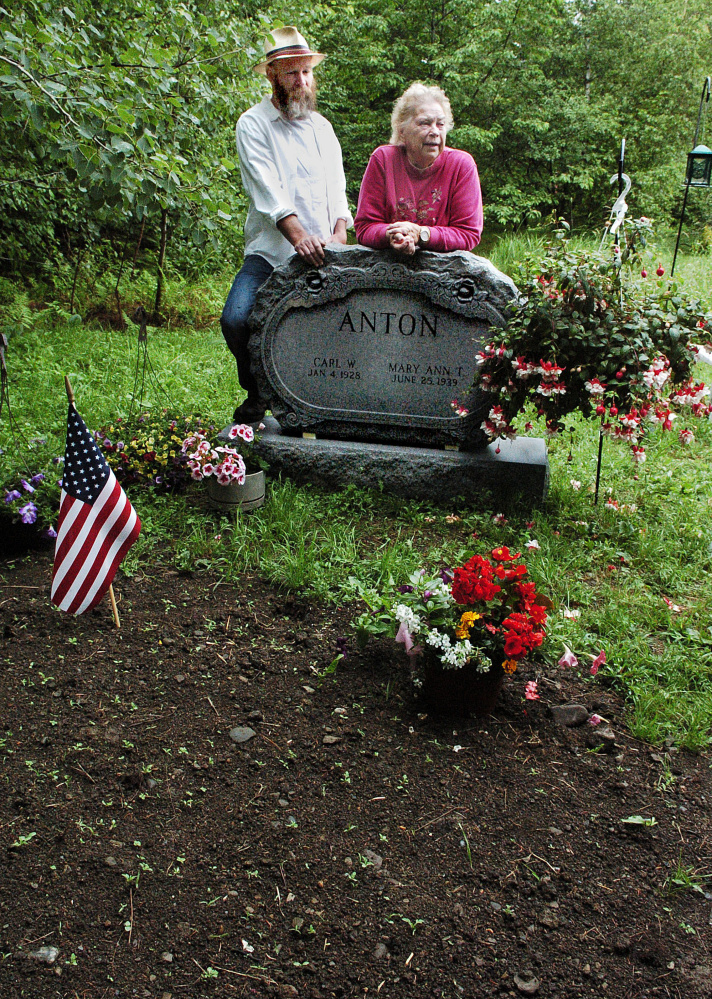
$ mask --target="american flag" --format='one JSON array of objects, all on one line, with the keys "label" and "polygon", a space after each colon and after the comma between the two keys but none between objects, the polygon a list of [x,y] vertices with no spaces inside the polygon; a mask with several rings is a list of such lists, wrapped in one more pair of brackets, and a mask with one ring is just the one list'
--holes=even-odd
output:
[{"label": "american flag", "polygon": [[64,466],[51,595],[52,602],[66,612],[78,615],[95,606],[109,589],[119,565],[127,552],[137,539],[141,528],[140,520],[86,426],[74,407],[70,404]]}]

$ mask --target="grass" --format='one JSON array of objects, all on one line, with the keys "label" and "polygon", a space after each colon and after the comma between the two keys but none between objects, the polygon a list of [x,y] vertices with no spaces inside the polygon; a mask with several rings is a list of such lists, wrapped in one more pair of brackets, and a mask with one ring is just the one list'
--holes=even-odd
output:
[{"label": "grass", "polygon": [[[125,571],[150,573],[157,560],[200,571],[209,569],[234,582],[249,570],[293,591],[342,604],[354,598],[347,581],[351,575],[371,585],[389,577],[403,579],[416,568],[455,564],[466,553],[506,544],[518,550],[534,537],[541,547],[528,553],[527,562],[535,582],[555,601],[547,641],[540,651],[542,668],[554,676],[564,642],[578,655],[583,681],[589,681],[588,663],[604,647],[608,661],[596,678],[626,695],[633,735],[655,744],[669,737],[690,749],[708,746],[712,729],[712,614],[706,588],[712,567],[712,422],[695,427],[696,443],[684,448],[675,433],[653,432],[647,441],[648,461],[636,471],[625,448],[605,442],[601,499],[597,507],[592,498],[598,438],[596,426],[573,419],[573,432],[550,442],[551,488],[546,503],[534,512],[506,507],[507,524],[495,525],[492,510],[476,508],[463,499],[445,508],[350,488],[334,495],[280,481],[272,482],[266,507],[230,521],[206,510],[199,489],[175,498],[139,491],[132,496],[143,522],[143,534],[124,562]],[[66,409],[63,375],[70,375],[80,412],[93,427],[130,412],[136,365],[136,328],[120,331],[75,322],[59,303],[39,311],[27,294],[0,281],[0,325],[12,332],[7,356],[13,411],[20,436],[12,430],[4,408],[0,417],[0,483],[63,451]],[[218,421],[228,417],[240,390],[216,320],[230,277],[195,286],[182,281],[168,286],[169,314],[194,318],[149,331],[148,350],[160,382],[146,385],[143,406],[171,405],[185,411],[201,411]],[[678,257],[678,274],[709,299],[709,276],[698,258]],[[531,246],[503,239],[491,257],[505,271]],[[617,512],[604,507],[610,492],[624,508]],[[577,618],[564,617],[564,609],[580,611]]]}]

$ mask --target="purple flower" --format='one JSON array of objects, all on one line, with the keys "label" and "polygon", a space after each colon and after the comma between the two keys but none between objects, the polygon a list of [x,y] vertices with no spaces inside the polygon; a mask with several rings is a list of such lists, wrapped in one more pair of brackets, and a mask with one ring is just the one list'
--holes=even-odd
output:
[{"label": "purple flower", "polygon": [[55,530],[51,525],[42,533],[42,537],[49,540],[55,539],[58,536]]},{"label": "purple flower", "polygon": [[426,601],[432,597],[433,595],[432,591],[428,590],[425,590],[423,596]]},{"label": "purple flower", "polygon": [[32,485],[24,479],[20,479],[23,488],[26,492],[33,493],[35,490],[33,485]]},{"label": "purple flower", "polygon": [[14,489],[6,492],[5,497],[5,503],[10,503],[14,501],[22,498],[22,494],[18,490]]},{"label": "purple flower", "polygon": [[31,484],[35,486],[39,485],[39,483],[43,481],[45,477],[44,473],[39,472],[32,476],[30,480]]},{"label": "purple flower", "polygon": [[19,509],[19,512],[22,522],[26,524],[33,524],[37,518],[37,509],[33,502],[29,502]]},{"label": "purple flower", "polygon": [[412,593],[413,591],[413,586],[408,584],[403,584],[397,588],[399,593],[403,594]]},{"label": "purple flower", "polygon": [[120,451],[124,450],[126,444],[122,441],[118,441],[116,445],[116,451]]},{"label": "purple flower", "polygon": [[442,578],[443,583],[448,584],[453,581],[453,574],[452,570],[448,569],[443,569],[440,574],[441,580]]},{"label": "purple flower", "polygon": [[57,456],[52,459],[52,464],[56,465],[63,464],[64,462],[64,457],[62,456]]}]

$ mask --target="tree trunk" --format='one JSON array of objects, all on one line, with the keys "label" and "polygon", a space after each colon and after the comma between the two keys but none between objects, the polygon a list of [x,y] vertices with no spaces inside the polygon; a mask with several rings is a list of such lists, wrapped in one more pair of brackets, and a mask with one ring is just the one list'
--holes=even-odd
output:
[{"label": "tree trunk", "polygon": [[162,301],[164,281],[164,268],[167,237],[167,221],[168,213],[167,209],[162,209],[161,214],[161,230],[158,263],[157,286],[154,307],[154,315],[157,322]]}]

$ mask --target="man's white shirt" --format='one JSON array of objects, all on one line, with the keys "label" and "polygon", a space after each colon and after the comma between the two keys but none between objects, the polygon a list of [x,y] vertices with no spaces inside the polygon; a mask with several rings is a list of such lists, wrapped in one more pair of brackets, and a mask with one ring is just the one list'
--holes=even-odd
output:
[{"label": "man's white shirt", "polygon": [[283,218],[295,214],[307,232],[326,238],[333,233],[337,220],[344,219],[348,229],[353,223],[346,198],[341,149],[330,122],[314,111],[305,119],[287,121],[266,95],[260,103],[243,114],[236,125],[236,139],[243,184],[251,202],[245,226],[245,254],[258,254],[274,266],[284,263],[296,251],[275,225]]}]

